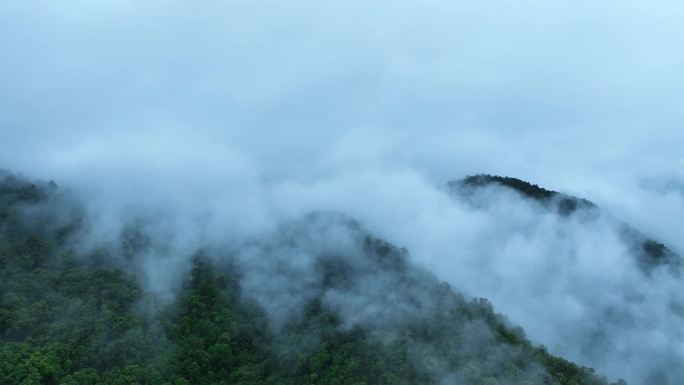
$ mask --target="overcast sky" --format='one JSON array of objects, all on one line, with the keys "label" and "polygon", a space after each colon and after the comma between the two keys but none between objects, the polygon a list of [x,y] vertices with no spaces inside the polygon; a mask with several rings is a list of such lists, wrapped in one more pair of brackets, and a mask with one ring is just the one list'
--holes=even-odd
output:
[{"label": "overcast sky", "polygon": [[681,188],[684,177],[684,107],[684,49],[684,7],[678,1],[504,1],[198,1],[43,1],[2,1],[0,9],[0,166],[35,177],[61,180],[109,178],[111,173],[144,175],[151,169],[185,176],[198,169],[208,178],[236,173],[260,180],[314,181],[326,176],[363,170],[417,172],[436,184],[471,173],[484,172],[518,176],[553,188],[584,195],[660,232],[672,228],[656,224],[664,216],[680,217]]},{"label": "overcast sky", "polygon": [[612,173],[663,173],[681,168],[682,111],[684,78],[681,73],[684,7],[674,1],[401,1],[397,2],[335,1],[206,1],[191,3],[176,1],[4,1],[0,7],[0,91],[1,163],[12,169],[49,175],[56,168],[79,166],[95,158],[123,152],[134,155],[152,146],[159,152],[174,152],[191,137],[191,146],[208,143],[242,153],[266,173],[306,174],[324,163],[345,161],[418,167],[439,178],[450,178],[461,172],[485,171],[515,174],[569,187],[573,182]]},{"label": "overcast sky", "polygon": [[270,180],[314,182],[335,175],[365,171],[418,173],[436,185],[469,173],[487,172],[520,177],[549,187],[586,196],[674,242],[680,238],[671,225],[684,215],[681,190],[684,185],[684,74],[684,23],[684,7],[678,1],[502,1],[200,1],[40,1],[2,1],[0,14],[0,166],[38,178],[53,178],[63,182],[110,179],[114,173],[141,182],[164,173],[196,185],[224,178],[258,184]]}]

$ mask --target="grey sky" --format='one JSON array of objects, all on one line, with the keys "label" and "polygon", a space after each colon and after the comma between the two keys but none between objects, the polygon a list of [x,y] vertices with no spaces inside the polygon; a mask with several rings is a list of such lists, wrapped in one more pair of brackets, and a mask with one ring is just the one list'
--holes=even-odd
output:
[{"label": "grey sky", "polygon": [[[182,144],[187,136],[240,150],[259,162],[262,172],[272,172],[285,162],[309,169],[348,138],[372,134],[403,155],[362,152],[394,164],[421,167],[443,179],[461,171],[484,170],[542,178],[559,185],[566,178],[550,176],[543,166],[569,173],[570,178],[587,178],[588,168],[605,167],[612,171],[628,165],[642,169],[644,161],[660,165],[679,163],[684,78],[681,73],[684,55],[679,47],[684,34],[681,23],[684,7],[673,1],[546,2],[542,1],[453,1],[347,2],[207,1],[191,4],[179,1],[120,1],[4,2],[0,9],[0,49],[4,52],[0,80],[2,161],[8,168],[32,170],[36,151],[59,159],[92,141],[106,140],[107,151],[137,152],[129,143],[141,131],[166,138],[172,128]],[[166,140],[159,145],[174,151],[179,143]]]},{"label": "grey sky", "polygon": [[151,168],[175,171],[175,166],[224,172],[235,168],[258,179],[314,180],[326,175],[357,170],[411,169],[438,183],[469,173],[488,172],[518,176],[552,187],[582,194],[649,222],[638,208],[655,194],[636,194],[645,179],[682,180],[684,82],[682,49],[684,8],[676,1],[448,1],[352,2],[205,1],[191,4],[180,1],[67,1],[5,1],[0,7],[0,163],[3,167],[44,178],[96,177],[115,168],[119,174]]}]

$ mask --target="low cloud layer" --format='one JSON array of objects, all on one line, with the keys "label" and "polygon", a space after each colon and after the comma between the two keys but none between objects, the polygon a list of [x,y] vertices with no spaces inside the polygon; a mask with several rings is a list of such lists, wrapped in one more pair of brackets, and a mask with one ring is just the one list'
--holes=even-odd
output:
[{"label": "low cloud layer", "polygon": [[[647,281],[628,259],[611,216],[592,221],[559,218],[505,190],[489,191],[489,210],[476,210],[447,193],[444,182],[480,172],[510,175],[587,198],[684,255],[684,242],[679,231],[684,212],[684,159],[680,150],[684,78],[681,74],[684,7],[674,1],[578,2],[506,1],[338,2],[210,1],[190,6],[179,2],[69,1],[7,2],[0,5],[0,166],[35,178],[54,179],[88,202],[89,232],[79,247],[87,249],[114,242],[130,223],[142,224],[155,241],[148,260],[159,258],[180,269],[198,246],[238,244],[274,231],[284,222],[295,220],[312,211],[335,211],[355,219],[372,233],[409,250],[413,260],[470,295],[487,297],[515,323],[524,327],[531,339],[607,374],[642,381],[652,366],[635,364],[646,357],[683,357],[676,343],[681,319],[671,314],[668,301],[682,284],[666,275]],[[154,262],[144,266],[152,290],[162,293],[174,282],[173,268],[161,273]],[[605,347],[586,350],[586,339],[600,340],[586,323],[613,319]],[[628,315],[604,314],[618,307]],[[634,346],[646,347],[643,354],[633,355]]]}]

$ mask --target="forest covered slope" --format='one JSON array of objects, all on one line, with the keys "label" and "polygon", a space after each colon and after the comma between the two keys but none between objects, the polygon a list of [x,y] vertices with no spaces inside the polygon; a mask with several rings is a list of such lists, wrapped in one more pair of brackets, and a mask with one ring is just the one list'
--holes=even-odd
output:
[{"label": "forest covered slope", "polygon": [[[515,191],[523,196],[539,202],[547,208],[556,212],[562,216],[569,216],[576,212],[580,212],[598,215],[600,208],[591,201],[544,188],[534,184],[515,178],[484,174],[479,174],[466,177],[461,180],[450,182],[449,187],[455,192],[462,195],[469,195],[476,194],[478,190],[493,186],[500,186]],[[628,224],[621,223],[621,231],[625,241],[632,244],[632,253],[646,273],[659,266],[668,266],[673,273],[678,274],[682,261],[681,257],[656,240],[650,239]]]},{"label": "forest covered slope", "polygon": [[83,254],[76,246],[80,228],[89,221],[73,200],[53,183],[33,183],[7,173],[0,178],[0,383],[5,385],[54,384],[335,384],[342,385],[411,384],[568,384],[608,384],[608,380],[589,369],[552,355],[527,339],[522,329],[511,324],[484,298],[468,298],[411,263],[409,252],[375,237],[350,218],[334,213],[314,213],[287,224],[265,238],[239,246],[260,263],[246,263],[234,250],[209,248],[188,256],[188,267],[170,300],[161,299],[146,289],[145,278],[135,267],[147,248],[144,233],[130,230],[119,248],[103,248]]}]

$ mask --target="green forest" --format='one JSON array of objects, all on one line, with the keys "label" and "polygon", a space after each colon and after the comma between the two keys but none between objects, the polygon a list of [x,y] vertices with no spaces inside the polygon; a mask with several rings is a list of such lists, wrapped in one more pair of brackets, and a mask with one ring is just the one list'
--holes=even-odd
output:
[{"label": "green forest", "polygon": [[[592,370],[552,355],[527,339],[524,332],[495,312],[487,299],[466,297],[427,273],[415,273],[407,251],[370,235],[351,221],[348,226],[358,243],[359,257],[366,261],[363,268],[354,266],[344,253],[319,256],[313,271],[319,283],[305,302],[275,327],[267,312],[241,285],[246,273],[229,256],[200,250],[188,257],[190,267],[172,300],[161,300],[145,289],[144,278],[125,262],[137,258],[134,244],[128,256],[115,256],[110,249],[83,254],[71,245],[85,220],[77,213],[66,217],[53,208],[65,193],[53,183],[34,183],[8,174],[0,183],[0,385],[119,385],[290,384],[294,385],[469,384],[479,385],[528,384],[597,385],[609,382]],[[387,281],[408,298],[412,315],[379,324],[349,323],[326,299],[326,293],[356,291],[360,282],[367,278]]]}]

